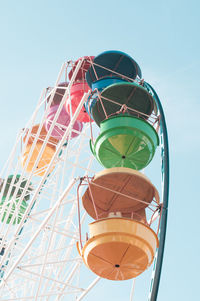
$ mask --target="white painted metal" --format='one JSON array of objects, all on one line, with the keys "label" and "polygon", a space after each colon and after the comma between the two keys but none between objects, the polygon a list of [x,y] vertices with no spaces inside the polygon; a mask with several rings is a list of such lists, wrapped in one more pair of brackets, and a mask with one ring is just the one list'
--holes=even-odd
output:
[{"label": "white painted metal", "polygon": [[[26,190],[30,184],[34,187],[34,191],[25,214],[18,225],[12,224],[16,216],[14,214],[9,225],[4,221],[0,226],[0,231],[2,240],[1,247],[6,242],[6,248],[4,254],[0,259],[1,263],[1,274],[4,269],[0,284],[1,296],[7,300],[28,300],[34,297],[34,301],[42,296],[50,300],[51,296],[61,298],[61,296],[68,294],[77,294],[84,291],[73,284],[73,280],[79,270],[78,268],[82,262],[79,257],[77,252],[75,258],[71,254],[75,248],[75,244],[78,239],[78,230],[75,218],[77,209],[76,188],[73,186],[77,177],[77,169],[81,170],[80,177],[91,172],[92,157],[87,146],[87,151],[83,152],[89,137],[87,125],[80,137],[74,139],[69,141],[67,147],[63,147],[67,136],[71,136],[72,127],[88,95],[89,94],[85,94],[76,111],[71,117],[71,121],[65,132],[64,136],[57,146],[56,151],[50,163],[47,167],[44,176],[39,178],[34,173],[35,168],[41,157],[43,151],[47,143],[52,130],[57,121],[57,118],[68,95],[70,88],[77,73],[80,67],[81,61],[80,61],[67,88],[55,117],[35,163],[32,172],[28,174],[25,170],[38,139],[41,128],[46,116],[57,87],[62,78],[66,68],[69,67],[69,63],[63,64],[54,88],[45,97],[45,90],[44,90],[34,113],[25,128],[29,130],[25,142],[22,147],[22,153],[25,148],[30,135],[32,126],[37,123],[41,123],[37,133],[24,169],[22,167],[19,159],[20,155],[21,140],[25,132],[24,130],[20,131],[16,143],[2,172],[2,178],[6,179],[9,174],[17,175],[21,175],[20,181],[16,185],[16,189],[12,199],[15,199],[17,191],[24,176],[27,180],[27,183],[16,207],[16,212],[18,211],[24,197]],[[0,220],[1,220],[8,200],[6,199],[0,213]],[[43,106],[49,94],[51,97],[44,112]],[[49,176],[49,172],[54,165],[56,165],[55,169]],[[61,286],[55,295],[58,283]],[[1,191],[5,190],[5,182]],[[8,208],[7,216],[11,213]],[[73,288],[74,292],[70,292],[69,289]],[[41,206],[41,202],[47,203]],[[10,186],[14,183],[14,178]],[[52,286],[53,290],[48,288]],[[83,160],[79,159],[83,156]]]},{"label": "white painted metal", "polygon": [[132,286],[130,296],[130,301],[133,301],[134,296],[135,284],[135,279],[133,279],[132,284]]},{"label": "white painted metal", "polygon": [[[85,94],[79,104],[75,113],[70,109],[71,121],[57,147],[54,155],[43,176],[39,178],[35,173],[36,167],[47,144],[52,131],[63,105],[67,101],[71,105],[71,100],[69,96],[70,88],[81,65],[81,60],[77,65],[68,87],[64,88],[66,90],[54,119],[48,132],[31,173],[27,173],[26,169],[37,141],[48,111],[59,83],[66,80],[65,75],[74,62],[63,63],[55,84],[47,96],[44,88],[35,110],[25,128],[19,132],[13,149],[1,173],[0,177],[6,180],[9,174],[14,175],[11,187],[14,182],[14,178],[17,174],[21,175],[12,199],[13,205],[23,177],[26,178],[27,182],[16,206],[16,214],[19,210],[29,185],[34,188],[26,210],[19,224],[12,224],[17,215],[13,215],[10,224],[6,224],[6,217],[2,223],[5,208],[7,208],[7,216],[9,216],[11,207],[7,207],[8,196],[4,202],[0,214],[0,248],[5,245],[5,252],[0,258],[0,286],[1,300],[35,300],[56,301],[65,300],[65,296],[70,296],[70,301],[82,301],[99,281],[101,278],[94,275],[93,279],[83,286],[84,272],[79,271],[82,261],[76,249],[76,243],[79,238],[79,232],[77,218],[77,187],[79,183],[79,179],[85,175],[94,175],[100,166],[94,160],[89,148],[90,129],[89,125],[85,125],[83,130],[75,139],[70,139],[73,125],[84,103],[88,97],[89,93]],[[40,125],[24,168],[22,168],[20,157],[26,146],[33,126],[39,122]],[[29,128],[25,143],[21,146],[21,142],[26,130]],[[82,211],[81,224],[85,223],[86,213]],[[133,300],[134,284],[130,290],[130,300]],[[0,200],[6,184],[5,180],[0,195]],[[80,186],[80,196],[85,188]],[[43,109],[49,96],[50,98],[45,109]],[[68,145],[64,144],[68,136]],[[55,165],[54,171],[50,172]]]}]

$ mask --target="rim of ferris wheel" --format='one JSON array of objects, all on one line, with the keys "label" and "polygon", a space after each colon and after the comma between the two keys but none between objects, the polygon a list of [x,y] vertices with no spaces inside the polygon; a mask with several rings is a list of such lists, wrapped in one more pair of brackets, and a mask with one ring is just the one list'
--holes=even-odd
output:
[{"label": "rim of ferris wheel", "polygon": [[127,54],[123,52],[114,50],[110,50],[112,51],[107,51],[103,52],[94,58],[93,63],[86,73],[86,79],[89,86],[92,87],[92,83],[96,81],[105,77],[112,77],[112,76],[126,79],[130,81],[135,80],[137,76],[140,78],[142,77],[142,73],[140,68],[136,61],[131,57]]},{"label": "rim of ferris wheel", "polygon": [[[91,90],[86,81],[84,80],[80,80],[82,81],[77,81],[72,84],[70,91],[71,105],[72,113],[74,114],[84,94],[85,93],[89,92]],[[90,122],[91,119],[85,108],[84,104],[76,120],[84,123]],[[65,107],[67,112],[70,114],[70,103],[66,102]]]},{"label": "rim of ferris wheel", "polygon": [[[58,83],[58,87],[62,87],[61,88],[57,88],[53,97],[52,102],[51,101],[50,107],[55,105],[59,105],[62,100],[63,97],[65,93],[65,91],[67,90],[62,88],[68,87],[69,82],[63,82],[59,84]],[[50,101],[51,97],[51,95],[49,95],[46,100],[47,104]],[[48,91],[51,88],[47,88],[47,93]]]},{"label": "rim of ferris wheel", "polygon": [[[88,214],[94,219],[105,218],[111,213],[120,212],[122,217],[137,219],[137,213],[139,220],[140,214],[143,218],[143,212],[137,212],[148,207],[153,200],[155,201],[155,208],[157,208],[159,204],[159,194],[156,188],[146,176],[140,172],[129,168],[121,167],[114,167],[98,172],[89,183],[89,185],[82,198],[83,206]],[[134,212],[136,216],[133,216]]]},{"label": "rim of ferris wheel", "polygon": [[157,299],[158,291],[160,282],[161,272],[164,254],[165,243],[167,227],[168,204],[169,198],[169,148],[167,128],[165,117],[161,102],[156,92],[152,86],[148,82],[144,82],[145,87],[152,93],[159,111],[160,117],[160,123],[161,147],[161,157],[162,161],[161,165],[162,193],[161,199],[163,204],[162,208],[160,225],[159,230],[159,244],[160,246],[155,257],[155,260],[150,287],[148,301],[156,301]]},{"label": "rim of ferris wheel", "polygon": [[126,167],[138,170],[145,168],[151,161],[154,155],[156,148],[159,144],[159,138],[157,133],[153,126],[144,120],[128,115],[118,115],[105,120],[100,124],[100,134],[93,145],[90,139],[90,147],[92,152],[97,159],[105,168],[118,167]]},{"label": "rim of ferris wheel", "polygon": [[154,100],[151,94],[147,90],[137,83],[133,82],[133,83],[122,82],[120,83],[116,83],[111,85],[106,88],[98,95],[92,98],[91,108],[92,114],[94,120],[97,124],[99,126],[102,121],[110,116],[119,113],[122,108],[122,105],[125,105],[127,109],[126,112],[133,116],[147,120],[152,113],[154,109]]},{"label": "rim of ferris wheel", "polygon": [[[5,201],[7,197],[9,201],[13,196],[15,192],[17,184],[20,181],[21,175],[17,174],[18,175],[9,175],[6,182],[2,196],[2,201]],[[15,195],[15,199],[19,198],[22,194],[26,185],[26,184],[28,181],[23,177],[19,188],[18,187],[17,192]],[[24,201],[28,201],[30,198],[30,194],[33,189],[33,187],[31,187],[32,184],[31,181],[27,189],[25,195],[23,199]],[[14,177],[14,181],[13,183],[13,179]]]},{"label": "rim of ferris wheel", "polygon": [[[19,199],[17,199],[13,200],[12,198],[6,201],[2,201],[0,203],[0,213],[5,202],[6,202],[6,207],[4,207],[4,211],[1,220],[3,223],[6,219],[6,224],[10,224],[13,215],[16,216],[13,221],[12,223],[13,225],[18,224],[19,224],[28,206],[27,202],[23,200],[21,203],[19,209],[18,206]],[[17,208],[17,213],[16,211]]]},{"label": "rim of ferris wheel", "polygon": [[90,236],[89,240],[85,244],[81,252],[85,264],[96,274],[104,278],[111,280],[125,280],[137,277],[147,269],[152,263],[157,246],[158,248],[159,242],[156,233],[148,226],[141,222],[125,218],[117,217],[113,218],[107,218],[99,220],[89,224]]},{"label": "rim of ferris wheel", "polygon": [[[54,126],[50,136],[52,139],[52,137],[57,140],[61,140],[65,132],[65,128],[70,124],[70,116],[68,112],[66,110],[64,106],[63,106],[59,115],[58,114],[57,122],[55,123],[58,123]],[[47,132],[48,132],[54,119],[54,118],[59,107],[59,104],[53,106],[51,106],[48,111],[46,120],[45,121],[45,128]],[[77,137],[82,130],[83,128],[83,123],[78,120],[76,120],[73,126],[73,129],[71,133],[71,138],[73,138]]]},{"label": "rim of ferris wheel", "polygon": [[68,77],[70,81],[71,79],[73,74],[79,61],[82,60],[83,60],[74,80],[76,82],[78,80],[84,80],[85,78],[85,74],[90,67],[93,60],[94,60],[95,56],[83,56],[76,60],[72,68],[68,74]]}]

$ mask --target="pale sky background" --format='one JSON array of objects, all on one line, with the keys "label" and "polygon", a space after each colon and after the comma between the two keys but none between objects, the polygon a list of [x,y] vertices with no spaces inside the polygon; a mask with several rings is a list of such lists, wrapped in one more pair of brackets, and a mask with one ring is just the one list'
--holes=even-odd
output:
[{"label": "pale sky background", "polygon": [[[1,167],[8,156],[15,141],[16,134],[26,123],[34,110],[42,89],[54,84],[62,63],[67,60],[76,59],[85,55],[96,55],[106,50],[120,50],[126,52],[136,60],[142,69],[143,78],[153,86],[159,95],[165,112],[168,129],[170,152],[170,191],[168,225],[165,253],[158,301],[177,301],[200,300],[199,291],[200,269],[199,214],[200,210],[199,189],[200,178],[199,173],[200,140],[199,136],[200,126],[199,118],[200,110],[199,89],[200,67],[200,38],[199,34],[200,26],[200,6],[199,1],[171,0],[166,1],[162,0],[143,1],[127,0],[121,1],[113,0],[92,1],[88,0],[82,1],[78,0],[68,1],[36,0],[0,1],[0,96],[1,152],[0,163]],[[106,299],[104,290],[99,283],[98,293],[88,300],[119,300],[110,298]],[[109,290],[108,284],[105,290]],[[121,301],[126,300],[120,297]]]}]

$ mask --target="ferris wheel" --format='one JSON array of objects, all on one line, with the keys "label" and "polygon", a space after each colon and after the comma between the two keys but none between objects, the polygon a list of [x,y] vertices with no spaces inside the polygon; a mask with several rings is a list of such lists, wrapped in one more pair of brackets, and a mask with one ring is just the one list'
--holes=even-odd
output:
[{"label": "ferris wheel", "polygon": [[[119,287],[126,282],[129,289],[123,300],[136,300],[137,282],[142,282],[137,288],[145,290],[146,300],[153,301],[157,300],[163,257],[166,231],[169,185],[169,159],[167,129],[162,105],[156,92],[151,85],[143,80],[141,69],[135,60],[122,51],[106,51],[97,56],[85,56],[73,61],[64,62],[54,86],[45,88],[29,121],[19,133],[12,151],[0,175],[0,284],[1,300],[88,300],[97,283],[110,284],[116,281]],[[153,171],[161,176],[161,184],[153,183],[146,173],[146,168],[153,166],[154,156],[160,148],[161,170],[157,169]]]}]

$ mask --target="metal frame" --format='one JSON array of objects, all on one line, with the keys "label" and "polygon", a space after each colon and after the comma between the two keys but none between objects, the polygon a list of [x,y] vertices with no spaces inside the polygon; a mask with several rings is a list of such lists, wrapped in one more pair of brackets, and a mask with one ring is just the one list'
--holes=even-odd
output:
[{"label": "metal frame", "polygon": [[[1,173],[0,177],[6,179],[11,172],[14,176],[21,173],[21,180],[26,177],[27,183],[16,207],[19,208],[30,182],[35,189],[21,222],[13,227],[12,222],[8,225],[4,222],[0,222],[1,245],[6,245],[4,255],[0,257],[0,278],[1,300],[39,300],[43,297],[46,301],[59,300],[64,296],[69,294],[73,300],[81,301],[96,284],[100,281],[101,277],[94,277],[84,290],[78,282],[81,262],[79,257],[72,255],[79,234],[77,222],[75,218],[77,214],[77,198],[76,191],[80,176],[94,175],[98,168],[93,161],[93,157],[86,145],[90,137],[90,124],[84,127],[84,131],[76,138],[69,141],[68,145],[64,147],[67,136],[71,137],[72,127],[84,103],[88,97],[89,93],[85,94],[75,112],[70,109],[71,121],[58,145],[55,153],[43,176],[38,179],[34,171],[55,125],[59,114],[66,99],[71,107],[70,88],[83,61],[77,64],[68,87],[62,88],[66,90],[54,119],[40,151],[32,172],[28,174],[20,165],[19,154],[25,150],[33,125],[40,120],[40,125],[26,163],[27,165],[38,139],[44,121],[58,85],[63,77],[65,81],[68,70],[74,63],[70,61],[63,64],[55,84],[48,95],[44,89],[34,112],[25,129],[20,131],[13,149]],[[156,270],[153,274],[153,284],[150,301],[156,300],[162,264],[167,218],[168,186],[167,178],[169,173],[168,144],[166,147],[166,140],[167,134],[163,111],[156,93],[150,85],[143,83],[152,91],[161,115],[161,134],[165,145],[161,147],[163,166],[162,172],[164,185],[162,218],[160,226],[160,246],[158,252]],[[130,295],[130,301],[133,300],[135,284],[135,279],[131,282]],[[21,140],[27,128],[29,129],[25,142],[21,150]],[[87,214],[83,212],[79,222],[83,224]],[[18,181],[13,199],[14,199],[22,181]],[[1,221],[6,204],[6,199],[0,216]],[[48,96],[51,96],[44,111],[44,107]],[[158,213],[153,218],[153,222],[160,217]],[[56,165],[54,171],[50,173],[51,167]],[[5,181],[1,191],[5,190]],[[85,188],[80,186],[80,193]],[[13,213],[12,221],[16,218]]]},{"label": "metal frame", "polygon": [[151,85],[144,81],[144,86],[152,92],[158,108],[160,113],[160,125],[161,147],[161,164],[162,186],[162,205],[163,203],[162,209],[161,220],[159,232],[159,248],[155,257],[154,262],[155,267],[153,271],[152,276],[150,287],[150,291],[148,299],[150,301],[156,301],[157,299],[158,292],[161,274],[164,252],[166,234],[167,226],[168,202],[169,194],[169,153],[168,138],[167,129],[164,112],[159,98],[156,92]]},{"label": "metal frame", "polygon": [[[79,273],[80,262],[80,258],[71,259],[71,253],[77,239],[77,228],[73,221],[76,214],[76,207],[77,205],[74,185],[76,181],[76,170],[81,168],[84,175],[95,171],[91,169],[92,155],[90,152],[85,162],[80,163],[80,155],[85,146],[85,137],[89,138],[87,126],[79,139],[70,140],[67,146],[63,148],[67,136],[71,137],[72,127],[88,95],[87,92],[83,97],[76,111],[71,117],[71,121],[58,145],[55,153],[43,176],[38,179],[34,173],[35,168],[47,143],[58,116],[67,97],[69,104],[71,104],[71,100],[69,96],[69,90],[80,67],[81,60],[77,65],[70,82],[67,88],[51,126],[45,139],[31,173],[27,173],[25,170],[35,146],[38,140],[41,128],[46,116],[57,87],[67,67],[72,63],[70,62],[63,64],[57,80],[56,85],[47,96],[44,89],[34,113],[25,129],[20,132],[13,150],[9,159],[6,163],[1,175],[6,179],[11,171],[14,176],[20,172],[21,178],[26,177],[27,183],[21,196],[18,203],[17,210],[21,204],[27,188],[31,182],[35,189],[27,209],[19,225],[13,226],[12,223],[15,217],[14,213],[10,224],[6,225],[5,221],[0,226],[0,232],[2,235],[2,247],[6,241],[6,248],[3,256],[0,257],[1,271],[4,265],[5,270],[1,275],[1,284],[0,284],[2,300],[7,300],[6,295],[10,293],[9,300],[25,300],[31,299],[33,295],[35,300],[45,295],[48,300],[56,294],[58,300],[67,293],[73,294],[76,292],[84,292],[84,296],[92,288],[85,289],[72,285],[73,278]],[[28,158],[24,168],[21,167],[20,160],[18,159],[21,147],[21,140],[27,128],[29,128],[25,142],[21,151],[23,152],[27,144],[33,126],[39,118],[40,125],[36,135]],[[42,234],[45,240],[38,245],[43,249],[35,260],[31,254],[35,252],[34,242]],[[55,255],[62,249],[66,253],[63,258],[56,260],[51,246],[55,244],[56,239],[59,239],[59,248],[54,249]],[[44,210],[37,212],[38,203],[44,198],[46,199],[51,198],[50,203]],[[63,191],[66,174],[66,166],[72,183]],[[65,207],[70,205],[71,209],[66,220],[62,220],[62,212]],[[20,186],[21,180],[16,185],[15,193],[13,196],[13,201]],[[43,108],[48,96],[52,95],[44,112]],[[34,290],[26,283],[35,281],[36,285]],[[50,168],[56,163],[56,170],[49,175]],[[69,247],[63,244],[64,239],[69,239]],[[6,199],[0,215],[1,220],[6,204]],[[20,277],[24,281],[23,285],[12,285],[20,282]],[[59,278],[51,276],[52,267],[54,267],[54,273]],[[68,264],[67,270],[63,272],[64,262]],[[75,145],[80,142],[75,152],[71,146]],[[55,285],[61,284],[62,289],[57,290]],[[49,286],[53,288],[45,292],[45,289]],[[3,192],[6,183],[5,181],[1,191]],[[50,260],[50,255],[54,258],[54,260]],[[61,281],[59,274],[63,274]],[[10,186],[14,183],[14,177]],[[72,288],[71,293],[67,289]],[[7,217],[9,214],[9,210],[7,210]],[[34,204],[36,205],[31,213]],[[47,273],[47,266],[50,270]],[[73,155],[73,159],[68,158]],[[74,227],[74,231],[69,229]],[[57,202],[53,201],[56,197]],[[45,286],[41,288],[41,284]]]}]

